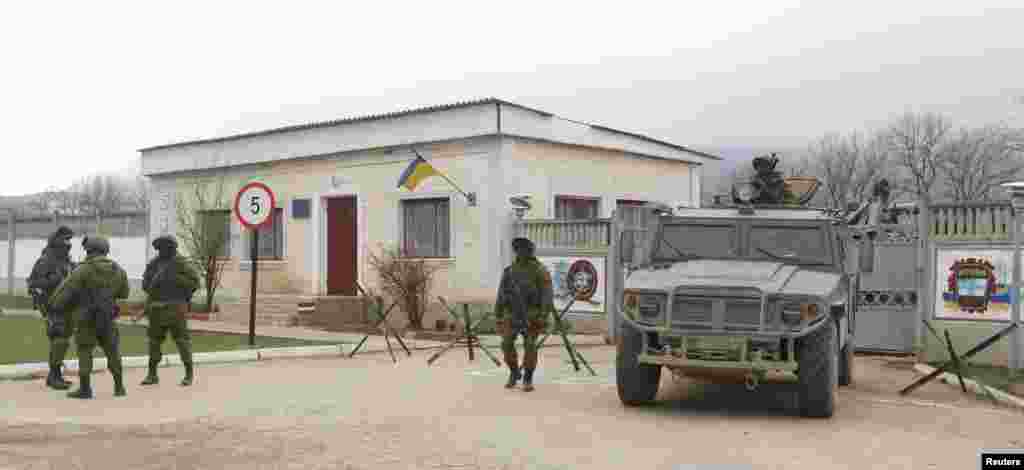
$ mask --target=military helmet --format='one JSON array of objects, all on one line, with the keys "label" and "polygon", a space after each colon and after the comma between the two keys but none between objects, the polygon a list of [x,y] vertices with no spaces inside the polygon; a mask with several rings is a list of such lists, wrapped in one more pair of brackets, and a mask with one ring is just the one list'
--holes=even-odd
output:
[{"label": "military helmet", "polygon": [[159,250],[161,246],[167,246],[171,248],[177,248],[178,244],[176,240],[173,236],[169,235],[163,235],[157,238],[151,243],[154,248]]},{"label": "military helmet", "polygon": [[105,255],[109,253],[110,249],[109,241],[105,237],[99,236],[90,236],[84,238],[82,242],[82,247],[87,254],[98,254]]},{"label": "military helmet", "polygon": [[513,250],[517,251],[521,249],[525,249],[531,251],[535,250],[535,246],[533,242],[527,238],[518,237],[512,240],[512,244]]},{"label": "military helmet", "polygon": [[61,226],[54,232],[53,239],[69,239],[74,237],[74,233],[69,227],[65,226]]}]

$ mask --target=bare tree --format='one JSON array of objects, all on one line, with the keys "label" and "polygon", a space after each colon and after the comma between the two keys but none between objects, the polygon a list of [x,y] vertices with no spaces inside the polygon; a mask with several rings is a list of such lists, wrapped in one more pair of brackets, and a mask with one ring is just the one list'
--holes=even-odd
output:
[{"label": "bare tree", "polygon": [[380,254],[369,253],[368,263],[379,279],[379,289],[399,303],[408,316],[410,328],[414,330],[423,330],[422,320],[429,303],[430,293],[433,279],[440,268],[421,259],[412,259],[405,250],[397,245],[380,247]]},{"label": "bare tree", "polygon": [[112,175],[95,175],[82,179],[71,189],[77,196],[79,205],[82,210],[95,216],[98,224],[102,223],[103,217],[116,212],[122,208],[127,199],[124,190],[118,180]]},{"label": "bare tree", "polygon": [[126,185],[129,187],[124,191],[127,199],[127,203],[132,207],[143,212],[148,212],[151,205],[152,188],[150,180],[147,177],[139,175],[130,183]]},{"label": "bare tree", "polygon": [[67,215],[79,215],[83,212],[78,187],[74,185],[70,188],[57,192],[57,210],[61,213]]},{"label": "bare tree", "polygon": [[1021,157],[1021,150],[1014,148],[1017,132],[1002,126],[989,126],[979,129],[961,129],[951,139],[947,153],[940,163],[940,169],[944,175],[947,185],[945,195],[958,202],[988,200],[998,185],[1019,176],[1024,169],[1024,161]]},{"label": "bare tree", "polygon": [[202,279],[205,292],[205,308],[208,313],[214,311],[214,297],[221,284],[223,271],[227,260],[230,235],[230,208],[229,195],[226,191],[226,179],[222,174],[211,178],[194,180],[175,200],[175,204],[178,238],[189,260],[197,270]]},{"label": "bare tree", "polygon": [[53,186],[45,191],[34,196],[27,204],[28,208],[35,212],[43,214],[50,214],[60,206],[61,191]]},{"label": "bare tree", "polygon": [[890,125],[885,134],[888,148],[896,162],[907,172],[906,183],[921,202],[930,203],[933,188],[940,174],[940,170],[949,148],[948,144],[951,127],[950,119],[942,115],[933,113],[918,114],[906,113]]},{"label": "bare tree", "polygon": [[828,206],[845,210],[851,203],[858,203],[869,197],[872,184],[883,178],[889,178],[887,161],[888,157],[884,140],[879,136],[867,137],[857,131],[847,135],[827,134],[810,146],[809,154],[816,165],[818,175],[823,179]]}]

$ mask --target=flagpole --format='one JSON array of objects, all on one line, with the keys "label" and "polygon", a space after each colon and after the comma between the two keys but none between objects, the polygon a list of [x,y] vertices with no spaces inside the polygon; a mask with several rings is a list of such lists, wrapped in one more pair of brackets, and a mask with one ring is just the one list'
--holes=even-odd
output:
[{"label": "flagpole", "polygon": [[[471,195],[467,193],[463,190],[451,180],[442,172],[434,168],[438,175],[444,179],[452,186],[458,191],[466,197],[469,202],[469,206],[475,206],[476,202],[475,195]],[[415,148],[410,147],[417,157],[429,163]]]}]

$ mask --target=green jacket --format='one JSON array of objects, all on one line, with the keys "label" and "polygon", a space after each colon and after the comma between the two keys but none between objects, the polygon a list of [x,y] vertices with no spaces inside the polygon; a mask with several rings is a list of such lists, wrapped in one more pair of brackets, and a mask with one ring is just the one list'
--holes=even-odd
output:
[{"label": "green jacket", "polygon": [[130,285],[125,271],[115,262],[104,255],[89,255],[57,288],[50,300],[50,308],[71,313],[75,319],[81,319],[89,306],[91,291],[109,287],[113,291],[115,299],[126,299],[130,293]]},{"label": "green jacket", "polygon": [[169,259],[155,258],[147,264],[143,277],[142,287],[148,296],[147,303],[176,304],[188,303],[199,286],[200,282],[199,276],[186,258],[180,255]]},{"label": "green jacket", "polygon": [[[502,276],[494,309],[495,317],[498,321],[508,319],[515,322],[514,313],[517,303],[521,301],[526,309],[527,318],[535,321],[540,320],[546,324],[548,314],[555,309],[553,302],[553,289],[551,276],[546,267],[535,257],[523,258],[518,256],[516,261],[505,269]],[[519,299],[514,298],[517,294],[516,286],[518,286]]]}]

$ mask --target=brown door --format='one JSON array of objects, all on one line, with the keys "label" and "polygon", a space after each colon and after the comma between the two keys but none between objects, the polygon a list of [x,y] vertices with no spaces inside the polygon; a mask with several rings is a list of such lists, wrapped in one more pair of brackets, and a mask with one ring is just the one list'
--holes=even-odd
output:
[{"label": "brown door", "polygon": [[327,295],[335,295],[354,296],[358,293],[356,289],[357,273],[357,230],[356,201],[355,197],[327,199]]}]

